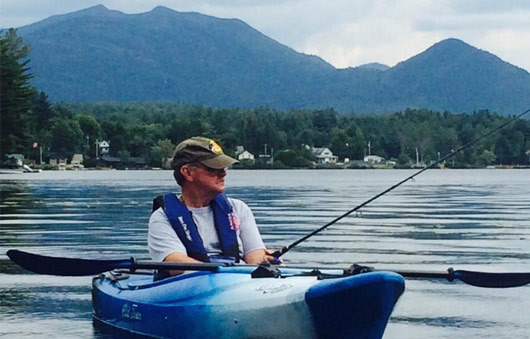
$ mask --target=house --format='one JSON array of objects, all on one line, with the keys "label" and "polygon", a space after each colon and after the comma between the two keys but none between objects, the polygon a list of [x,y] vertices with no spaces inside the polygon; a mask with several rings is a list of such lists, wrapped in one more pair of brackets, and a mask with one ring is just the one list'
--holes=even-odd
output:
[{"label": "house", "polygon": [[105,141],[101,141],[98,145],[98,154],[101,156],[108,154],[110,151],[110,146],[109,142]]},{"label": "house", "polygon": [[245,150],[243,146],[236,146],[236,151],[235,153],[236,159],[242,162],[252,163],[252,165],[255,161],[255,156],[251,153],[249,151]]},{"label": "house", "polygon": [[75,168],[84,168],[83,163],[83,155],[81,154],[74,154],[71,161],[71,165]]},{"label": "house", "polygon": [[83,164],[83,155],[81,154],[74,154],[71,161],[71,164],[75,166],[75,165],[79,165]]},{"label": "house", "polygon": [[3,165],[10,167],[19,167],[23,166],[24,160],[24,156],[21,154],[5,154],[5,159],[6,159],[3,163]]},{"label": "house", "polygon": [[369,155],[364,157],[364,162],[368,163],[377,164],[383,163],[385,160],[385,158],[375,155]]},{"label": "house", "polygon": [[255,159],[254,155],[248,151],[246,150],[245,150],[238,154],[237,155],[237,160],[241,161],[242,162],[249,162],[254,163]]},{"label": "house", "polygon": [[67,164],[67,157],[61,155],[56,153],[52,153],[48,154],[48,163],[51,165],[60,167],[58,168],[60,169],[65,169]]},{"label": "house", "polygon": [[99,164],[104,166],[108,166],[118,168],[146,168],[147,164],[146,160],[142,157],[129,157],[126,161],[120,157],[115,157],[108,155],[103,155],[99,160]]},{"label": "house", "polygon": [[324,148],[312,148],[312,154],[318,164],[336,163],[338,159],[338,157],[334,155],[333,155],[332,151],[328,148],[322,147]]}]

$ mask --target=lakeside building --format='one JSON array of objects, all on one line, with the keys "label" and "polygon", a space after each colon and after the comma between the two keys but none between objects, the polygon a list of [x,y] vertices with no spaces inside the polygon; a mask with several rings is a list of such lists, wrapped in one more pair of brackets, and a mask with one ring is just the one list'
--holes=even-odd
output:
[{"label": "lakeside building", "polygon": [[68,161],[67,157],[61,154],[53,152],[47,154],[48,162],[49,165],[56,166],[61,170],[65,170]]},{"label": "lakeside building", "polygon": [[321,148],[312,148],[312,154],[315,159],[317,164],[322,164],[337,163],[338,159],[338,156],[333,155],[332,151],[328,148],[325,147]]},{"label": "lakeside building", "polygon": [[254,155],[248,151],[246,150],[245,150],[237,155],[237,160],[242,161],[250,162],[254,163],[255,159]]},{"label": "lakeside building", "polygon": [[236,146],[235,156],[238,161],[248,163],[254,164],[255,162],[255,155],[250,152],[244,149],[244,146]]},{"label": "lakeside building", "polygon": [[70,163],[71,164],[73,168],[80,169],[84,168],[83,161],[83,155],[81,154],[74,154]]},{"label": "lakeside building", "polygon": [[110,143],[104,140],[98,143],[98,147],[96,151],[97,155],[102,156],[109,154],[110,150]]},{"label": "lakeside building", "polygon": [[378,164],[380,164],[384,162],[385,160],[385,158],[375,155],[367,155],[369,156],[365,156],[363,160],[365,163]]},{"label": "lakeside building", "polygon": [[4,158],[6,159],[2,162],[2,165],[10,167],[19,167],[23,166],[24,162],[24,156],[21,154],[5,154]]}]

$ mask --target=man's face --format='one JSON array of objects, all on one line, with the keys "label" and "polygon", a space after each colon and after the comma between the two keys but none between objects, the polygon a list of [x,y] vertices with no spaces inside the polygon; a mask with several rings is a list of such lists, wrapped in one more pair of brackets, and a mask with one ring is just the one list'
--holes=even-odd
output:
[{"label": "man's face", "polygon": [[202,164],[195,164],[187,167],[190,171],[190,175],[193,181],[191,181],[196,188],[202,190],[206,193],[214,194],[216,195],[225,191],[225,185],[226,169],[216,169],[210,168]]}]

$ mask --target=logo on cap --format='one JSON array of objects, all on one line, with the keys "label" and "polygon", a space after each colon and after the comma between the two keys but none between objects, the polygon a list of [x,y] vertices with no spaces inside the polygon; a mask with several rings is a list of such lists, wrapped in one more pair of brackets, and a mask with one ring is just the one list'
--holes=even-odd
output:
[{"label": "logo on cap", "polygon": [[210,140],[209,144],[209,148],[214,154],[218,155],[223,153],[221,148],[214,140]]}]

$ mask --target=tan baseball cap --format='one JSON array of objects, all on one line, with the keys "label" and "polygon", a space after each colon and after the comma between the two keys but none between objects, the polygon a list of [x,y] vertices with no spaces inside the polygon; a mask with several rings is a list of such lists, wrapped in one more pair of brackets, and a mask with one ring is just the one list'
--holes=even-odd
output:
[{"label": "tan baseball cap", "polygon": [[237,160],[224,154],[222,148],[212,139],[198,136],[190,138],[183,141],[177,145],[172,162],[173,168],[177,168],[185,164],[196,162],[199,162],[208,167],[216,169],[220,169],[225,168],[233,164],[238,162]]}]

